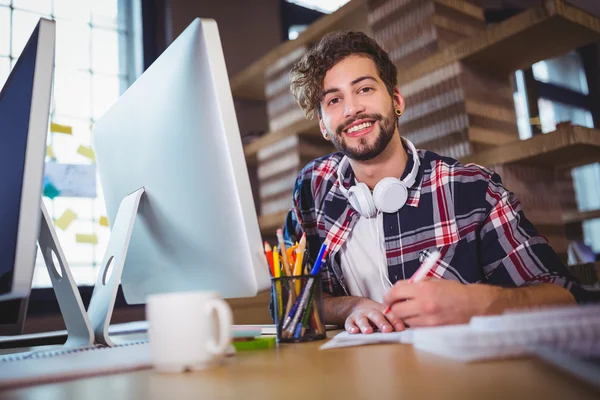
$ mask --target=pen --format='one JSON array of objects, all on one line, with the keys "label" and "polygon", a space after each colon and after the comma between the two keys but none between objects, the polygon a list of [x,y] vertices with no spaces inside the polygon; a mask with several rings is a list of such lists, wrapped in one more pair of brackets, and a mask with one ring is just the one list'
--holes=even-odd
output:
[{"label": "pen", "polygon": [[[415,283],[420,281],[425,278],[433,267],[437,262],[441,256],[441,253],[436,250],[431,252],[423,262],[418,269],[409,280],[409,283]],[[388,305],[384,311],[384,315],[391,311],[391,305]]]},{"label": "pen", "polygon": [[284,274],[288,276],[292,276],[292,274],[287,257],[287,250],[285,245],[285,241],[284,241],[282,229],[277,229],[276,234],[279,244],[279,248],[281,252],[282,258],[281,256]]}]

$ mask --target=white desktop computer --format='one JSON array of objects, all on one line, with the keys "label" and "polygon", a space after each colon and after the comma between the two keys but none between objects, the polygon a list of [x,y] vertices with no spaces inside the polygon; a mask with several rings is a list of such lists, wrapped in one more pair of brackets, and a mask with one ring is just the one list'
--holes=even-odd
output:
[{"label": "white desktop computer", "polygon": [[[68,332],[66,347],[86,346],[93,344],[93,333],[80,296],[56,236],[52,222],[41,200],[54,64],[56,30],[54,21],[40,19],[10,74],[0,93],[0,197],[0,335],[18,335],[22,333],[34,271],[37,241],[47,267]],[[13,337],[1,337],[3,345],[10,344]]]},{"label": "white desktop computer", "polygon": [[[92,343],[114,345],[108,330],[118,286],[122,285],[125,298],[129,304],[144,303],[149,294],[172,291],[217,290],[226,298],[251,296],[269,288],[268,265],[264,253],[245,160],[217,26],[214,21],[196,19],[93,127],[94,145],[111,228],[111,236],[90,304],[86,314],[50,222],[42,207],[39,241],[60,305],[69,335],[80,340],[68,340],[67,347],[86,346]],[[30,234],[31,253],[35,254],[36,231]],[[42,178],[40,171],[37,189],[37,211]],[[54,266],[50,252],[55,252],[60,265]],[[39,156],[43,158],[43,147]]]},{"label": "white desktop computer", "polygon": [[1,186],[0,195],[0,335],[17,335],[22,333],[35,264],[36,246],[39,231],[43,173],[50,104],[54,53],[54,22],[42,20],[35,28],[3,87],[0,90],[0,182]]},{"label": "white desktop computer", "polygon": [[195,19],[188,27],[119,99],[93,127],[93,137],[100,178],[112,231],[104,263],[105,269],[114,268],[110,279],[101,271],[88,310],[98,341],[102,342],[108,326],[119,278],[126,301],[131,304],[145,303],[149,294],[174,291],[216,290],[225,298],[253,296],[269,287],[268,265],[264,253],[230,86],[216,22],[212,20]]}]

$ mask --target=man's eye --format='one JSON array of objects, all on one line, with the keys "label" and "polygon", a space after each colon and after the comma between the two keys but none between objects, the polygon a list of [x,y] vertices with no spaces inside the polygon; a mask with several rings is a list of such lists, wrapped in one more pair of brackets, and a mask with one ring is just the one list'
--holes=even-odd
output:
[{"label": "man's eye", "polygon": [[333,105],[338,103],[339,102],[339,98],[331,98],[333,99],[329,100],[328,105]]},{"label": "man's eye", "polygon": [[372,88],[368,87],[363,87],[365,88],[361,88],[359,92],[362,92],[363,93],[372,91]]}]

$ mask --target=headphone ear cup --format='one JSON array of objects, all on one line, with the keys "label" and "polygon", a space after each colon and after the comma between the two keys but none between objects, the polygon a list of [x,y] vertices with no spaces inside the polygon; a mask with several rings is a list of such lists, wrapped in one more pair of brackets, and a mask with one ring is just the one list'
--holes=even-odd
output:
[{"label": "headphone ear cup", "polygon": [[358,211],[361,216],[365,217],[370,218],[376,215],[377,210],[371,194],[370,190],[366,184],[362,182],[360,182],[350,188],[348,192],[348,199],[350,204],[354,209]]},{"label": "headphone ear cup", "polygon": [[394,213],[403,207],[407,201],[408,191],[403,182],[395,178],[388,177],[381,180],[376,186],[373,192],[373,199],[376,209],[382,212],[389,213]]}]

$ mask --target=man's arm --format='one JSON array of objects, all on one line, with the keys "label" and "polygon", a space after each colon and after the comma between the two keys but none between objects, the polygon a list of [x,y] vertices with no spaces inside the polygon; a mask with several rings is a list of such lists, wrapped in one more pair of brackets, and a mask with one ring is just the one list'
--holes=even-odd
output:
[{"label": "man's arm", "polygon": [[484,284],[465,285],[455,281],[436,279],[431,279],[416,283],[410,283],[406,281],[397,282],[385,296],[384,302],[391,305],[391,312],[385,316],[393,315],[408,325],[415,327],[468,323],[473,316],[480,316],[502,314],[506,309],[526,308],[544,305],[551,305],[574,304],[575,300],[572,294],[567,290],[554,284],[541,284],[518,288],[505,288]]},{"label": "man's arm", "polygon": [[548,305],[576,304],[574,296],[566,289],[554,284],[539,284],[537,285],[528,286],[517,288],[503,288],[490,286],[489,304],[483,315],[490,315],[503,313],[506,309],[527,308]]},{"label": "man's arm", "polygon": [[[504,188],[498,175],[492,174],[485,196],[488,207],[488,212],[479,232],[479,258],[486,284],[464,285],[455,281],[433,279],[411,284],[406,281],[397,282],[385,296],[384,303],[391,305],[392,314],[401,319],[410,326],[427,326],[466,323],[474,316],[498,314],[507,309],[533,307],[545,305],[571,304],[575,302],[574,294],[578,294],[580,300],[584,291],[568,272],[546,240],[539,235],[531,223],[526,219],[514,194]],[[460,264],[453,267],[460,269]]]},{"label": "man's arm", "polygon": [[332,296],[323,292],[324,317],[327,323],[343,326],[350,333],[358,333],[360,332],[368,334],[374,331],[373,326],[377,327],[382,332],[400,331],[405,328],[404,323],[393,315],[387,316],[383,315],[384,305],[367,298],[348,296]]}]

